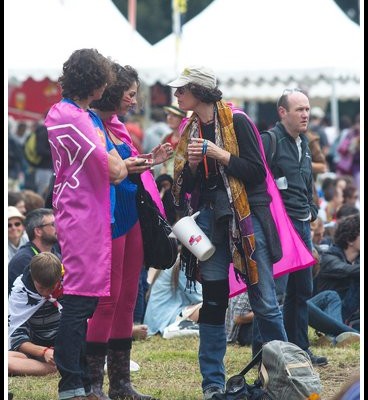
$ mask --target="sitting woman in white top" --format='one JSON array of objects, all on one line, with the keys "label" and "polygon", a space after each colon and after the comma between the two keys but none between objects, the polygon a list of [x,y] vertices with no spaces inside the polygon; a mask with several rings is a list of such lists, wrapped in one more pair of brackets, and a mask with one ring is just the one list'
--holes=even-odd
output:
[{"label": "sitting woman in white top", "polygon": [[178,336],[184,336],[199,335],[197,322],[199,309],[202,303],[202,288],[200,283],[196,282],[196,288],[186,289],[186,278],[184,273],[180,268],[178,263],[170,269],[160,271],[156,271],[151,284],[144,320],[144,324],[148,325],[148,335],[160,334],[165,338],[170,338]]}]

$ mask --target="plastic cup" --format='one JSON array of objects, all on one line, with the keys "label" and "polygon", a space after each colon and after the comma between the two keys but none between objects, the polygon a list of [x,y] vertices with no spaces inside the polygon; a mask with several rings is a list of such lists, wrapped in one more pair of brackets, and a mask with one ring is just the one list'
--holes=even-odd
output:
[{"label": "plastic cup", "polygon": [[196,223],[195,218],[199,215],[199,211],[191,216],[187,216],[182,218],[174,224],[172,228],[172,232],[170,235],[171,237],[175,237],[194,255],[201,261],[205,261],[211,257],[215,251],[215,247],[210,241],[206,235],[202,230]]}]

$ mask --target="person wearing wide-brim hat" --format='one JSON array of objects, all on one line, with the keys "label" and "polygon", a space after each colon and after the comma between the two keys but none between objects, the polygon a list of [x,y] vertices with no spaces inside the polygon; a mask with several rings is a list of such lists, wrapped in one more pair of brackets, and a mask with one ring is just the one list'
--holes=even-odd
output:
[{"label": "person wearing wide-brim hat", "polygon": [[29,241],[26,233],[25,228],[23,223],[25,218],[17,208],[13,206],[9,206],[8,209],[8,263],[11,260],[18,250],[18,249]]},{"label": "person wearing wide-brim hat", "polygon": [[182,110],[177,106],[173,104],[172,105],[166,106],[163,107],[166,113],[168,114],[172,114],[176,116],[178,116],[182,118],[186,116],[186,112],[183,110]]},{"label": "person wearing wide-brim hat", "polygon": [[172,157],[163,164],[160,170],[160,174],[167,174],[173,177],[174,173],[174,162],[175,150],[179,141],[180,137],[180,132],[179,128],[183,120],[186,116],[186,111],[182,110],[175,104],[171,104],[171,105],[163,107],[166,113],[167,123],[172,131],[162,139],[161,144],[170,143],[172,147],[174,152]]}]

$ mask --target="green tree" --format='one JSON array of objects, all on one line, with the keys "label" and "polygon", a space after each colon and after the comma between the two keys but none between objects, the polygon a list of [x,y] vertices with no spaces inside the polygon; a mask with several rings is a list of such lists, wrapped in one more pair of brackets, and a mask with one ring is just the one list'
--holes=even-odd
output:
[{"label": "green tree", "polygon": [[[149,43],[154,44],[161,40],[172,32],[172,15],[171,0],[136,0],[137,4],[136,29]],[[334,0],[339,7],[345,12],[348,17],[359,25],[360,15],[359,0]],[[183,23],[187,22],[207,7],[213,0],[187,0],[187,11],[184,18]],[[112,0],[123,15],[128,19],[128,0]],[[272,2],[277,0],[268,0]]]},{"label": "green tree", "polygon": [[[137,0],[137,7],[136,26],[137,30],[149,43],[154,44],[161,40],[172,32],[172,15],[171,0]],[[183,23],[187,22],[208,6],[213,0],[187,0],[187,13],[185,14]],[[128,0],[113,0],[113,2],[126,18],[128,18]]]}]

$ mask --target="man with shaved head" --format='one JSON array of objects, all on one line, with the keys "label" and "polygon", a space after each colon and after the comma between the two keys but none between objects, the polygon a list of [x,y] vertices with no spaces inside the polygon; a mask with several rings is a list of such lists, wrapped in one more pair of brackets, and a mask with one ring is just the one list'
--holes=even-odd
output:
[{"label": "man with shaved head", "polygon": [[[274,133],[276,140],[276,149],[272,149],[271,135],[263,134],[262,138],[268,163],[274,177],[288,214],[294,226],[308,249],[312,250],[310,222],[316,220],[318,209],[313,200],[313,181],[311,159],[311,155],[308,145],[308,140],[305,134],[307,130],[310,116],[310,105],[308,97],[301,89],[294,88],[284,90],[277,103],[277,109],[280,121],[270,130]],[[309,267],[290,273],[287,279],[283,309],[284,322],[288,340],[308,352],[313,365],[327,365],[327,358],[313,355],[309,348],[308,331],[308,316],[307,301],[312,295],[312,268]]]}]

